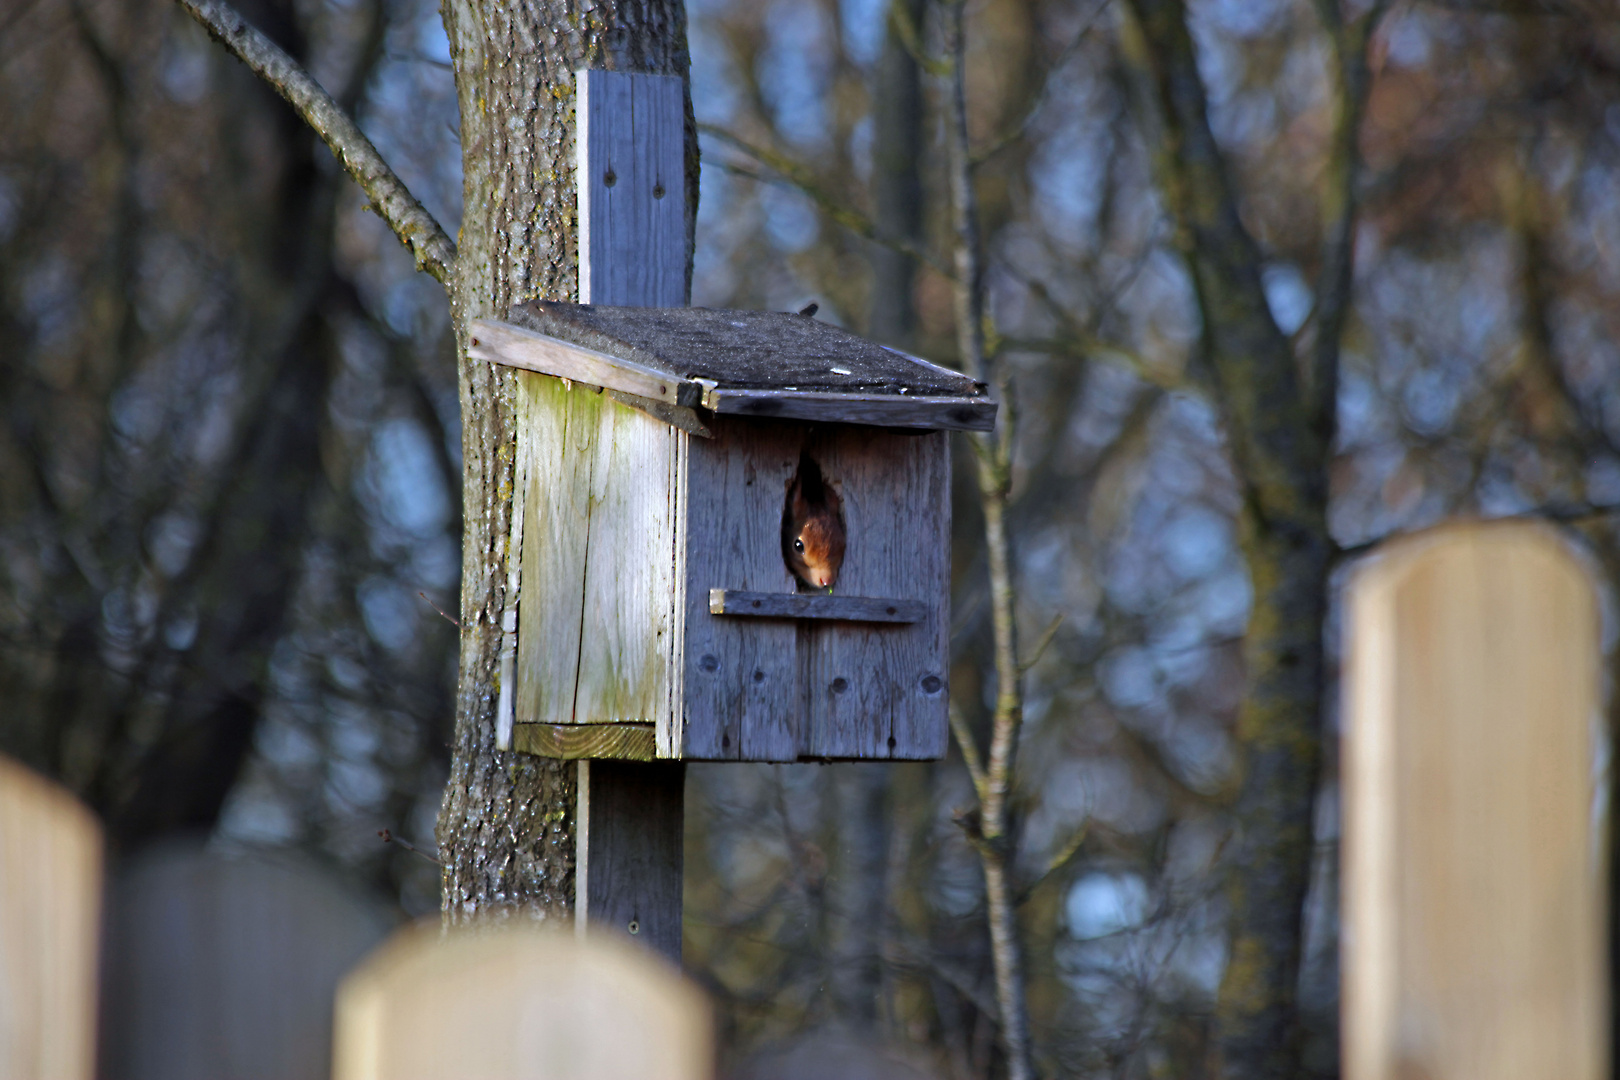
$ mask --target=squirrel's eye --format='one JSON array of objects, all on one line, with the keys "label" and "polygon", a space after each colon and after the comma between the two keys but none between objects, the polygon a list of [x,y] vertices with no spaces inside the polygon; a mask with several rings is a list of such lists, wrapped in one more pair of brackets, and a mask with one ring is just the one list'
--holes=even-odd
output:
[{"label": "squirrel's eye", "polygon": [[795,551],[799,553],[804,553],[805,547],[803,540],[799,538],[795,538],[793,545]]}]

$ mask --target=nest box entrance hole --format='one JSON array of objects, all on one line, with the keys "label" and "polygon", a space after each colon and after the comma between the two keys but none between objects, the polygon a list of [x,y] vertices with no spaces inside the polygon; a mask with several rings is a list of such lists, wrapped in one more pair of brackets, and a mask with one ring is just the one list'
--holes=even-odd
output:
[{"label": "nest box entrance hole", "polygon": [[794,576],[798,591],[832,591],[845,558],[847,539],[842,498],[834,480],[825,473],[807,445],[800,453],[797,469],[787,482],[781,520],[781,544],[784,561]]}]

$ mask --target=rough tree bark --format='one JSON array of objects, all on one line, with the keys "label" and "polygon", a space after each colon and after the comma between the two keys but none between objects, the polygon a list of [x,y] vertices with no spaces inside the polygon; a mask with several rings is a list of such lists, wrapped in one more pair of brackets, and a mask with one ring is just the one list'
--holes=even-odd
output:
[{"label": "rough tree bark", "polygon": [[[455,271],[448,284],[457,336],[465,470],[460,675],[452,770],[438,827],[446,917],[453,922],[509,907],[542,917],[566,914],[573,901],[574,770],[570,764],[495,750],[495,707],[507,567],[512,458],[511,377],[466,357],[468,319],[503,315],[510,305],[535,298],[568,299],[576,296],[573,71],[588,67],[689,76],[684,4],[677,0],[643,0],[595,5],[554,0],[447,0],[443,8],[460,101],[465,207]],[[696,138],[688,122],[688,203],[696,200]]]},{"label": "rough tree bark", "polygon": [[[217,39],[275,87],[333,150],[422,268],[446,284],[457,338],[464,467],[460,670],[452,768],[436,832],[442,861],[444,917],[452,923],[488,916],[566,917],[573,907],[574,768],[569,764],[495,749],[495,718],[509,539],[514,438],[511,376],[467,357],[467,320],[504,314],[511,305],[536,298],[570,299],[577,295],[573,95],[575,70],[591,68],[689,76],[685,8],[681,0],[630,0],[595,4],[565,0],[445,0],[442,8],[460,102],[465,210],[457,249],[339,107],[294,63],[220,0],[179,0]],[[688,262],[697,193],[697,144],[687,95]]]}]

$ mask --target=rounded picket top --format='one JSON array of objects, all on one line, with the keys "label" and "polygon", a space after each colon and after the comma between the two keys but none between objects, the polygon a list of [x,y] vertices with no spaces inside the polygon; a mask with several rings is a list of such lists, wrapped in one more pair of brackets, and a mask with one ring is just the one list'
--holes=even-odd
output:
[{"label": "rounded picket top", "polygon": [[96,986],[102,876],[102,831],[92,812],[65,789],[11,760],[0,756],[0,1080],[29,1080],[46,1076],[55,1080],[89,1080],[95,1062]]},{"label": "rounded picket top", "polygon": [[1570,544],[1549,528],[1520,521],[1447,525],[1385,545],[1352,576],[1347,597],[1343,774],[1343,1053],[1346,1080],[1385,1080],[1416,1075],[1444,1080],[1596,1079],[1608,1075],[1605,870],[1602,835],[1603,767],[1600,607],[1593,573]]},{"label": "rounded picket top", "polygon": [[710,1011],[703,995],[668,965],[645,950],[609,939],[579,940],[570,933],[530,926],[488,927],[445,934],[434,924],[403,929],[376,951],[340,986],[336,1000],[334,1080],[704,1080],[714,1075]]}]

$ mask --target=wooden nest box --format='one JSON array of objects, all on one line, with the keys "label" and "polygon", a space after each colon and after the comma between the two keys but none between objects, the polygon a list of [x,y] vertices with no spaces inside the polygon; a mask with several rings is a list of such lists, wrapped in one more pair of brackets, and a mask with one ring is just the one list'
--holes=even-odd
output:
[{"label": "wooden nest box", "polygon": [[[502,746],[555,757],[756,761],[935,759],[946,752],[950,525],[950,461],[945,429],[991,430],[996,407],[982,383],[802,315],[688,308],[616,307],[537,302],[512,309],[507,322],[474,322],[472,356],[519,368],[512,543],[519,546],[516,616],[508,604],[499,733]],[[837,515],[847,539],[831,592],[802,583],[787,564],[797,494],[820,491],[817,513]]]}]

